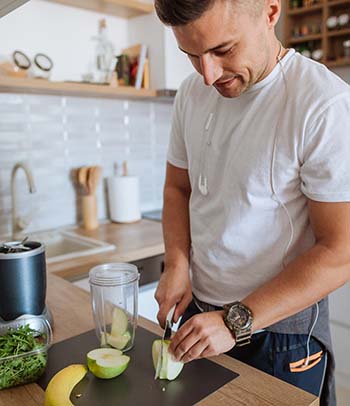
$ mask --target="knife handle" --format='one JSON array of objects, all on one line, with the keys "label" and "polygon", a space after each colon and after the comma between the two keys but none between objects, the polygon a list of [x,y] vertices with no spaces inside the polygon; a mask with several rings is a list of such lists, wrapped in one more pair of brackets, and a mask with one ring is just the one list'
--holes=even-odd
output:
[{"label": "knife handle", "polygon": [[173,318],[176,306],[176,303],[169,311],[166,318],[166,324],[170,326],[170,328],[172,327],[173,323]]}]

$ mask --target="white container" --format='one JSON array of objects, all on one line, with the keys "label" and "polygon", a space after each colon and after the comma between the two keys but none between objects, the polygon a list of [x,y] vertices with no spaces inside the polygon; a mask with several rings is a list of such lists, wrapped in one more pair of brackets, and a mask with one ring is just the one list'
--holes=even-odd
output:
[{"label": "white container", "polygon": [[108,194],[110,217],[113,222],[124,223],[129,223],[139,221],[141,217],[139,191],[139,178],[132,176],[126,176],[116,177],[109,177],[107,181],[108,185]]}]

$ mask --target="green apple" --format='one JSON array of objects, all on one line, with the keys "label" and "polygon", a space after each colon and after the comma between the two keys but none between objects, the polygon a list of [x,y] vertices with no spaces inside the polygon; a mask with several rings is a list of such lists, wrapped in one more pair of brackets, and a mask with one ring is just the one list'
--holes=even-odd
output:
[{"label": "green apple", "polygon": [[112,316],[112,320],[111,335],[116,336],[122,335],[127,331],[128,325],[128,319],[127,315],[124,310],[118,307],[114,307],[113,310]]},{"label": "green apple", "polygon": [[97,377],[103,379],[110,379],[115,377],[119,375],[125,371],[128,366],[130,359],[130,357],[122,354],[122,352],[116,349],[106,348],[99,348],[89,352],[87,355],[87,364],[90,371]]},{"label": "green apple", "polygon": [[[170,340],[165,340],[163,344],[163,361],[162,366],[159,372],[159,379],[163,379],[172,380],[176,379],[182,370],[184,364],[182,362],[174,361],[171,355],[168,350],[170,344]],[[157,365],[161,350],[161,340],[159,339],[153,342],[152,348],[152,352],[153,364],[156,371]]]}]

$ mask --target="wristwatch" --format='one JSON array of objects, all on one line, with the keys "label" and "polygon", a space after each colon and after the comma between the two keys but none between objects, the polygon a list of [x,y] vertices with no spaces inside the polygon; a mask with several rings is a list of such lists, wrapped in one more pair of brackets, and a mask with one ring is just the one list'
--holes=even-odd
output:
[{"label": "wristwatch", "polygon": [[229,330],[234,333],[236,342],[236,346],[243,346],[249,344],[251,339],[252,329],[253,316],[252,312],[249,308],[239,301],[234,302],[223,306],[225,312],[224,317],[224,321]]}]

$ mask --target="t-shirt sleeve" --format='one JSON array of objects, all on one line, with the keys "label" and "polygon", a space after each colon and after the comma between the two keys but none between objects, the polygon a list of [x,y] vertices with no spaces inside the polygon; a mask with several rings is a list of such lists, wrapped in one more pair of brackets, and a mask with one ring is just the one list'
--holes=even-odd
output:
[{"label": "t-shirt sleeve", "polygon": [[334,99],[321,111],[310,125],[305,137],[304,144],[304,149],[303,162],[300,173],[302,182],[301,187],[302,192],[312,200],[324,202],[335,202],[350,201],[350,91],[344,94],[339,95]]},{"label": "t-shirt sleeve", "polygon": [[185,142],[183,127],[184,129],[183,122],[184,118],[183,111],[183,85],[179,90],[177,94],[175,99],[173,112],[172,117],[172,122],[171,129],[170,138],[167,156],[167,161],[171,164],[177,167],[184,169],[188,169],[188,161]]}]

